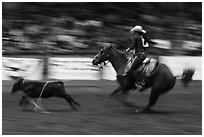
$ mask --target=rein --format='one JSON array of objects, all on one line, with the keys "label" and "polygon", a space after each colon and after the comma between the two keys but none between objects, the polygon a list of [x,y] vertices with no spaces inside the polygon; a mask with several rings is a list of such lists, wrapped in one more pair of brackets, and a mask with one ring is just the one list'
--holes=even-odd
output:
[{"label": "rein", "polygon": [[105,64],[98,67],[102,68],[108,66],[106,65],[108,64],[112,61],[116,59],[118,57],[126,54],[128,52],[123,52],[125,53],[122,53],[116,56],[110,60],[109,59],[107,63],[106,63],[105,61],[101,62]]},{"label": "rein", "polygon": [[123,52],[125,53],[121,53],[121,54],[116,56],[109,61],[110,62],[114,60],[114,59],[118,57],[126,54],[128,52]]}]

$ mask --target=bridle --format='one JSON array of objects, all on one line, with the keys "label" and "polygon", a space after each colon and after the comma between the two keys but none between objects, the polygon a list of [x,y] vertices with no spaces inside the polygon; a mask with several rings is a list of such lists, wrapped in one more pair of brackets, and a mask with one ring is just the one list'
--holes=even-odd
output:
[{"label": "bridle", "polygon": [[[100,64],[99,68],[103,68],[108,66],[106,65],[108,64],[120,56],[127,54],[127,52],[124,52],[114,57],[110,60],[109,61],[108,59],[106,64],[106,61],[102,61]],[[105,65],[100,65],[103,63]],[[109,55],[108,56],[109,58]]]}]

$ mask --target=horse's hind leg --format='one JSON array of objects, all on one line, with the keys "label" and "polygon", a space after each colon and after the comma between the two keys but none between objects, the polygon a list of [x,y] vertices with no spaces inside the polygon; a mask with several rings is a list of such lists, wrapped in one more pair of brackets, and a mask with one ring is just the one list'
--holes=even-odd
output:
[{"label": "horse's hind leg", "polygon": [[130,102],[129,104],[127,101],[128,92],[125,90],[121,92],[116,98],[119,102],[126,106],[130,106]]},{"label": "horse's hind leg", "polygon": [[148,103],[144,108],[140,109],[140,108],[135,110],[138,112],[142,112],[140,111],[144,112],[148,112],[146,111],[150,110],[150,108],[154,106],[156,103],[160,95],[159,93],[159,89],[156,89],[152,88],[149,99]]},{"label": "horse's hind leg", "polygon": [[125,89],[127,90],[123,90],[116,99],[122,104],[127,107],[135,107],[137,106],[133,103],[127,101],[127,98],[129,94],[130,89]]},{"label": "horse's hind leg", "polygon": [[155,105],[159,97],[159,94],[155,92],[154,91],[153,89],[150,94],[149,101],[146,107],[145,108],[145,109],[149,109]]},{"label": "horse's hind leg", "polygon": [[113,97],[115,94],[124,89],[124,86],[121,86],[121,85],[113,91],[110,95],[110,97]]},{"label": "horse's hind leg", "polygon": [[171,82],[165,86],[161,87],[157,86],[159,85],[154,85],[152,88],[150,95],[148,105],[147,103],[146,109],[148,109],[154,106],[156,103],[159,97],[160,96],[164,94],[168,91],[172,89],[175,84],[175,79],[171,80],[173,81],[169,81]]}]

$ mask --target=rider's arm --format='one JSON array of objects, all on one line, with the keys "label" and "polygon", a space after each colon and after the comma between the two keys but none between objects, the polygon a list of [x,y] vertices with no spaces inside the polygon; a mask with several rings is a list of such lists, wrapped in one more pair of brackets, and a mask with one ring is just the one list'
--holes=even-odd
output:
[{"label": "rider's arm", "polygon": [[142,47],[142,40],[140,36],[138,35],[137,35],[133,37],[133,44],[131,48],[132,49],[134,49],[135,47],[135,49],[139,47]]},{"label": "rider's arm", "polygon": [[137,47],[137,46],[141,46],[142,42],[142,40],[140,36],[138,35],[137,35],[133,37],[133,43],[131,47],[126,50],[127,51],[131,50]]},{"label": "rider's arm", "polygon": [[133,43],[132,46],[127,49],[126,52],[127,52],[133,49],[137,46],[137,37],[133,37],[132,41],[133,39]]}]

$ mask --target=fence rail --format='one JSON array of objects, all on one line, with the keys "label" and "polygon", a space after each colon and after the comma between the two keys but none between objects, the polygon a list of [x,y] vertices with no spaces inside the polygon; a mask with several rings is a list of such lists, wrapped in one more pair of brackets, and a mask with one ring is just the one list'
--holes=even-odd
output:
[{"label": "fence rail", "polygon": [[[53,56],[49,57],[37,56],[20,56],[16,57],[12,56],[3,56],[2,59],[2,80],[10,80],[14,79],[19,76],[23,77],[27,79],[36,80],[58,79],[65,80],[102,80],[100,79],[109,80],[116,80],[116,74],[111,64],[110,64],[102,70],[97,67],[93,66],[91,62],[93,57],[89,56]],[[202,80],[202,57],[182,56],[160,56],[160,61],[168,66],[174,75],[178,75],[182,74],[183,69],[190,67],[194,67],[196,70],[194,77],[193,75],[193,80]]]}]

